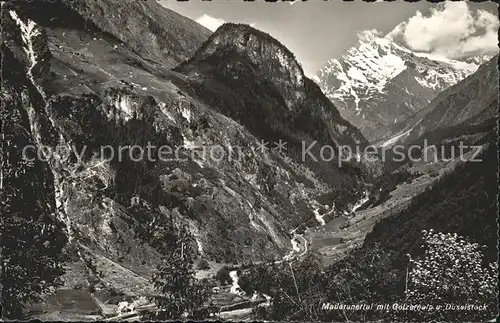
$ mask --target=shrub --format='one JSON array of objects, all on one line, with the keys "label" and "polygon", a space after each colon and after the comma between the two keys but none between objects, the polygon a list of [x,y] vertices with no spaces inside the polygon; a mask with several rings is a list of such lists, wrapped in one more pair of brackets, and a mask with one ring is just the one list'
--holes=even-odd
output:
[{"label": "shrub", "polygon": [[432,229],[428,231],[423,230],[423,244],[425,248],[425,255],[416,259],[410,258],[407,279],[406,296],[410,302],[421,304],[432,304],[436,306],[442,306],[446,304],[463,305],[487,305],[487,309],[483,311],[472,310],[468,311],[449,311],[437,310],[428,312],[429,318],[447,320],[489,320],[497,315],[496,297],[498,292],[497,279],[498,264],[494,262],[487,265],[483,265],[483,256],[479,244],[469,242],[464,238],[454,233],[447,234],[435,232]]}]

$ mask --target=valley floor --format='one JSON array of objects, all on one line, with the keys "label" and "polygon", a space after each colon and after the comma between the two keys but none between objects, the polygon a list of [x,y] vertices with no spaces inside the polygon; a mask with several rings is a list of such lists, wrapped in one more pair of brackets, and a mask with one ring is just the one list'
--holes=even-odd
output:
[{"label": "valley floor", "polygon": [[[55,294],[48,298],[46,303],[37,305],[31,308],[32,317],[45,320],[84,320],[89,321],[107,319],[134,320],[138,319],[138,312],[151,309],[155,306],[144,299],[140,302],[133,303],[130,299],[137,299],[140,293],[149,287],[147,283],[152,273],[141,270],[136,270],[125,264],[117,264],[101,255],[96,255],[97,271],[102,271],[116,273],[111,277],[107,274],[105,280],[111,286],[122,286],[122,301],[128,301],[129,306],[135,306],[134,310],[117,314],[118,307],[109,303],[117,303],[98,291],[91,293],[84,288],[68,288],[59,290]],[[328,223],[307,229],[304,234],[294,236],[297,242],[294,252],[294,257],[302,258],[311,252],[320,255],[325,267],[343,258],[353,249],[361,245],[367,233],[371,231],[376,222],[401,210],[406,207],[413,197],[419,194],[437,178],[427,173],[414,179],[412,183],[402,183],[392,192],[390,198],[380,205],[355,212],[355,215],[349,218],[343,216],[335,218]],[[251,308],[263,300],[256,302],[250,296],[240,295],[231,291],[231,285],[222,287],[215,297],[223,309],[220,314],[222,319],[237,320],[248,319],[251,314]],[[196,275],[197,279],[214,278],[218,270],[224,266],[235,269],[241,265],[209,262],[210,269],[198,271]],[[73,269],[68,273],[66,278],[76,282],[84,274]]]},{"label": "valley floor", "polygon": [[327,266],[344,257],[353,249],[362,245],[366,235],[380,219],[397,213],[408,205],[412,198],[420,193],[432,183],[436,178],[426,174],[414,179],[412,183],[403,183],[397,186],[395,190],[390,193],[391,197],[386,201],[380,205],[355,212],[354,217],[348,217],[341,216],[336,218],[322,226],[307,229],[304,235],[310,247],[310,251],[321,255],[324,265]]}]

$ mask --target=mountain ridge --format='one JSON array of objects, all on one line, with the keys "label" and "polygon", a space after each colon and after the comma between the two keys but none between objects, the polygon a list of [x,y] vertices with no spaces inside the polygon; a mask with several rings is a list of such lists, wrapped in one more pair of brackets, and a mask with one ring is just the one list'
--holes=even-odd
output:
[{"label": "mountain ridge", "polygon": [[[15,79],[3,78],[4,86],[20,98],[16,109],[25,116],[23,130],[36,141],[37,147],[46,146],[53,150],[59,146],[79,153],[86,147],[81,159],[55,154],[40,172],[53,172],[54,201],[68,232],[68,238],[80,252],[97,261],[103,257],[115,263],[122,261],[135,268],[153,268],[161,258],[153,243],[155,233],[168,218],[188,227],[193,235],[193,244],[200,257],[220,262],[280,259],[292,250],[290,230],[304,223],[316,224],[321,220],[314,214],[326,206],[340,213],[355,204],[363,187],[365,174],[361,163],[346,161],[344,167],[337,167],[330,161],[311,169],[296,158],[287,158],[274,151],[273,147],[259,148],[260,140],[280,139],[276,136],[264,137],[240,124],[242,119],[220,110],[220,106],[238,107],[237,113],[244,112],[245,103],[252,102],[257,113],[263,114],[267,101],[251,92],[264,93],[280,111],[290,113],[289,118],[273,113],[282,124],[258,123],[259,130],[325,142],[332,144],[332,137],[346,143],[366,142],[358,130],[339,117],[333,106],[312,82],[301,83],[307,101],[325,109],[310,109],[299,99],[299,109],[288,109],[298,100],[285,84],[273,83],[277,79],[267,80],[253,70],[246,57],[228,56],[220,66],[202,65],[208,71],[216,71],[217,75],[238,75],[242,71],[248,72],[246,81],[229,84],[239,95],[211,96],[228,85],[220,82],[208,83],[208,87],[200,86],[196,73],[202,75],[198,65],[189,65],[193,73],[185,73],[167,68],[186,54],[185,50],[157,62],[148,55],[160,55],[162,51],[142,52],[133,44],[123,43],[123,36],[113,34],[127,21],[121,19],[109,20],[117,27],[104,31],[82,18],[78,0],[73,7],[58,2],[44,5],[37,2],[37,10],[28,10],[23,2],[3,4],[2,22],[4,26],[2,56],[7,72],[15,66],[22,66],[14,72],[24,75],[15,87],[10,87]],[[115,148],[133,145],[145,147],[148,143],[178,148],[180,159],[164,161],[109,160],[98,154],[101,147],[109,145]],[[198,159],[193,157],[198,145],[242,148],[241,160]],[[103,268],[103,277],[94,277],[100,289],[114,283],[112,270]],[[51,22],[64,9],[81,18],[62,23]],[[133,1],[118,2],[105,0],[107,4],[127,9]],[[83,260],[77,256],[70,268],[80,268]],[[71,278],[67,283],[70,288],[85,278]],[[29,26],[37,35],[34,39],[24,26]],[[18,92],[24,87],[32,89],[22,96]],[[303,72],[297,63],[292,70]],[[297,122],[289,127],[290,118]],[[330,130],[323,128],[330,121]],[[302,130],[295,135],[294,128]],[[168,12],[162,11],[169,20]]]},{"label": "mountain ridge", "polygon": [[391,138],[379,144],[383,146],[398,144],[409,144],[428,133],[451,127],[458,126],[464,127],[468,125],[472,127],[480,124],[497,116],[497,112],[494,106],[498,106],[498,72],[497,68],[498,58],[498,54],[479,67],[477,71],[467,77],[463,80],[441,92],[424,108],[395,126],[396,130],[398,127],[403,128]]},{"label": "mountain ridge", "polygon": [[[221,77],[233,78],[235,82],[243,82],[238,77],[245,77],[251,73],[271,82],[273,87],[285,98],[285,105],[287,109],[282,112],[293,119],[302,113],[321,114],[322,119],[334,120],[342,127],[346,128],[349,135],[355,138],[354,142],[343,143],[342,140],[337,140],[338,145],[345,144],[366,146],[367,142],[355,127],[341,117],[337,109],[327,101],[313,103],[318,107],[317,111],[308,111],[306,102],[309,96],[313,95],[319,98],[323,98],[320,89],[304,75],[303,69],[291,52],[276,39],[265,33],[245,24],[238,24],[228,23],[223,25],[205,42],[191,59],[179,65],[175,70],[190,74],[194,65],[198,64],[201,70],[214,62],[223,69],[244,73],[240,75],[220,74]],[[234,54],[237,61],[241,63],[244,58],[246,62],[241,64],[241,70],[236,66],[222,67],[224,62]],[[343,136],[338,129],[330,128],[331,136],[335,140]],[[219,73],[218,69],[213,72]],[[264,59],[267,63],[263,64]]]},{"label": "mountain ridge", "polygon": [[426,106],[441,91],[456,83],[476,71],[480,64],[493,56],[489,55],[472,57],[467,61],[453,60],[430,54],[414,52],[384,37],[378,37],[373,31],[365,31],[359,34],[358,44],[352,47],[339,59],[332,59],[318,72],[314,78],[329,99],[337,105],[343,116],[359,127],[368,139],[373,142],[389,136],[394,133],[386,128],[410,116]]},{"label": "mountain ridge", "polygon": [[[33,1],[28,2],[20,0],[14,0],[10,2],[16,7],[20,16],[36,16],[38,25],[45,27],[101,31],[116,38],[121,45],[126,44],[142,57],[151,61],[161,62],[164,66],[170,68],[190,57],[203,41],[207,39],[211,33],[207,28],[161,5],[156,1],[108,0],[104,1],[88,0],[76,0],[68,1],[64,0],[44,1],[39,2]],[[129,15],[133,11],[137,15]]]},{"label": "mountain ridge", "polygon": [[[164,302],[150,301],[164,291],[150,281],[170,250],[164,249],[165,235],[174,225],[190,232],[178,250],[196,259],[189,279],[210,288],[219,280],[219,290],[210,297],[220,311],[255,305],[260,291],[267,300],[259,309],[295,320],[305,319],[303,311],[295,306],[320,310],[328,320],[344,319],[345,312],[323,311],[321,304],[343,300],[378,300],[387,292],[386,302],[405,301],[404,263],[379,252],[375,246],[381,242],[388,250],[415,251],[420,244],[418,229],[434,227],[474,236],[485,233],[491,238],[495,203],[487,203],[496,191],[490,171],[498,166],[495,160],[496,119],[489,100],[494,90],[488,83],[496,74],[484,74],[482,69],[448,89],[432,109],[437,112],[422,134],[438,144],[454,145],[460,140],[482,145],[486,166],[458,161],[430,165],[435,174],[423,174],[411,166],[391,173],[381,162],[356,153],[345,159],[335,153],[340,146],[363,149],[370,143],[356,126],[347,120],[316,83],[307,77],[292,52],[271,36],[246,25],[227,24],[211,35],[190,20],[157,8],[157,3],[112,0],[36,3],[34,9],[19,1],[2,3],[1,85],[3,129],[7,139],[1,142],[2,182],[6,173],[6,190],[1,190],[2,218],[13,229],[25,230],[16,219],[22,218],[31,230],[44,236],[37,240],[10,230],[24,240],[6,234],[2,241],[20,261],[12,263],[28,275],[34,266],[23,266],[24,250],[42,251],[38,258],[52,252],[52,243],[65,246],[52,259],[65,269],[61,282],[43,301],[50,304],[43,311],[30,306],[30,314],[63,320],[120,319],[130,315],[142,316],[145,303],[151,311],[163,308]],[[402,67],[389,61],[389,72],[374,70],[373,78],[388,76],[369,88],[368,95],[396,93],[391,102],[396,102],[426,81],[431,89],[437,76],[422,77],[418,64]],[[247,296],[235,295],[245,285],[244,272],[256,265],[279,271],[267,281],[262,273],[251,279]],[[317,258],[324,257],[336,262],[352,251],[355,258],[344,268],[321,268]],[[419,100],[420,91],[393,112],[404,115],[428,99]],[[22,288],[32,282],[12,270],[1,273]],[[32,144],[34,161],[23,160],[23,147]],[[476,215],[489,223],[483,230],[480,222],[468,230]],[[456,126],[450,117],[454,112],[466,118]],[[316,143],[309,157],[302,152],[304,146]],[[430,64],[427,57],[413,57],[420,65]],[[449,170],[453,173],[440,182],[434,179]],[[165,25],[148,23],[158,15]],[[483,112],[468,108],[487,103]],[[465,205],[461,213],[456,211],[457,200]],[[430,209],[421,201],[428,200],[436,207]],[[458,220],[447,223],[447,213]],[[354,315],[368,319],[361,310]],[[459,172],[472,170],[465,178]],[[179,29],[168,28],[180,21]],[[375,317],[391,314],[378,311]],[[383,257],[373,258],[371,250]],[[36,240],[44,243],[31,248]],[[384,96],[371,102],[380,103]]]}]

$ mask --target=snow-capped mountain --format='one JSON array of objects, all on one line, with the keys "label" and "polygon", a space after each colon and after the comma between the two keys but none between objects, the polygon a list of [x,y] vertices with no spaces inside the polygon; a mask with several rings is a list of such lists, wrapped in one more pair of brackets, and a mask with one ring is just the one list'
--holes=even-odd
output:
[{"label": "snow-capped mountain", "polygon": [[364,31],[358,34],[359,40],[357,45],[347,50],[345,54],[339,59],[331,59],[321,70],[317,72],[314,78],[328,98],[335,103],[341,112],[342,116],[358,127],[369,140],[373,141],[390,135],[390,126],[424,108],[438,93],[460,81],[477,70],[479,66],[492,56],[475,56],[462,61],[449,59],[426,53],[416,53],[387,38],[377,36],[373,31]]}]

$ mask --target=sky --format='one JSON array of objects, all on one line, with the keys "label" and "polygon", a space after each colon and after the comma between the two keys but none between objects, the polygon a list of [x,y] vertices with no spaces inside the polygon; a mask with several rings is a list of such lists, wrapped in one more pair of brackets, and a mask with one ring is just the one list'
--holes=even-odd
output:
[{"label": "sky", "polygon": [[337,0],[324,1],[320,0],[298,1],[292,3],[279,1],[273,3],[260,0],[249,2],[241,0],[216,0],[208,1],[194,0],[183,2],[172,0],[157,0],[164,6],[196,21],[213,31],[224,22],[246,23],[275,37],[293,52],[303,67],[306,74],[311,76],[331,58],[338,58],[349,48],[357,43],[357,33],[364,30],[375,30],[382,36],[389,37],[416,51],[432,52],[450,58],[461,58],[480,52],[497,50],[497,32],[498,28],[497,5],[492,2],[479,3],[453,2],[434,4],[424,1],[411,3],[402,1],[369,3],[361,1],[345,2]]}]

